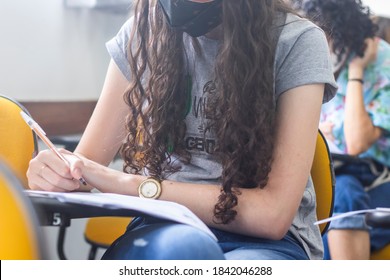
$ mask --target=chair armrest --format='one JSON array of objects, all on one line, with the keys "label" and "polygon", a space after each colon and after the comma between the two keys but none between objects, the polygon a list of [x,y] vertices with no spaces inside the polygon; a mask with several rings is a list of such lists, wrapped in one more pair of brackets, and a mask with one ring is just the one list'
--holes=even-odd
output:
[{"label": "chair armrest", "polygon": [[366,223],[370,226],[372,227],[389,228],[390,228],[390,212],[369,212],[371,213],[366,213],[365,218]]}]

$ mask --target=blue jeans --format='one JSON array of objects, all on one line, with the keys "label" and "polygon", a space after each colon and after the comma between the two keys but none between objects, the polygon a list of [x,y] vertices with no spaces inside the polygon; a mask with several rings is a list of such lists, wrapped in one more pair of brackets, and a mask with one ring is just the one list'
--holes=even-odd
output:
[{"label": "blue jeans", "polygon": [[107,249],[107,250],[101,259],[122,260],[217,260],[230,259],[253,260],[257,259],[268,260],[309,259],[301,245],[289,233],[281,240],[276,241],[245,236],[214,229],[211,229],[220,241],[217,242],[205,233],[191,226],[165,221],[153,219],[136,218],[129,226],[127,231]]},{"label": "blue jeans", "polygon": [[[390,207],[390,182],[380,185],[373,189],[366,191],[364,187],[369,185],[375,180],[377,176],[373,174],[367,163],[349,163],[336,170],[336,181],[334,207],[334,215],[351,211],[375,208],[378,207]],[[364,215],[357,215],[332,221],[328,230],[336,229],[363,230],[369,231],[370,235],[371,249],[373,251],[380,249],[390,243],[390,229],[377,228],[370,228],[365,222]],[[330,259],[328,244],[327,239],[327,234],[323,236],[324,246],[324,259]],[[377,165],[379,169],[382,167]]]}]

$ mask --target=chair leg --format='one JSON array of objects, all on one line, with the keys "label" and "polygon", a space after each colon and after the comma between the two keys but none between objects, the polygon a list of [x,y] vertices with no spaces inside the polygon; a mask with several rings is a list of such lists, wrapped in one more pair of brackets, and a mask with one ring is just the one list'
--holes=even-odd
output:
[{"label": "chair leg", "polygon": [[91,260],[95,260],[96,255],[97,251],[97,246],[91,245],[91,250],[90,248],[88,259]]},{"label": "chair leg", "polygon": [[65,225],[61,225],[59,228],[59,233],[57,243],[57,249],[58,255],[60,259],[61,260],[65,260],[67,259],[64,252],[64,246],[65,234],[67,226]]}]

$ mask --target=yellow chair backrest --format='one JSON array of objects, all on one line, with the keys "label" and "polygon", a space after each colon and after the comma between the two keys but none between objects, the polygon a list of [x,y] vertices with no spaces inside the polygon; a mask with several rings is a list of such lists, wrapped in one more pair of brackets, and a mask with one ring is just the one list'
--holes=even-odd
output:
[{"label": "yellow chair backrest", "polygon": [[41,240],[42,236],[39,230],[38,223],[38,218],[30,200],[23,193],[23,187],[20,181],[10,169],[6,165],[4,161],[0,161],[0,260],[23,260],[42,259],[43,252]]},{"label": "yellow chair backrest", "polygon": [[[311,174],[316,194],[317,208],[317,215],[318,221],[332,216],[333,212],[334,191],[335,183],[335,179],[333,165],[331,156],[325,138],[319,130],[317,137],[316,148],[313,162],[311,170]],[[325,223],[320,225],[321,234],[325,233],[330,223]]]},{"label": "yellow chair backrest", "polygon": [[37,139],[35,134],[25,122],[20,115],[20,111],[24,111],[28,114],[27,110],[18,102],[6,96],[0,95],[0,155],[7,163],[19,178],[26,189],[27,183],[26,172],[28,168],[29,162],[37,151]]}]

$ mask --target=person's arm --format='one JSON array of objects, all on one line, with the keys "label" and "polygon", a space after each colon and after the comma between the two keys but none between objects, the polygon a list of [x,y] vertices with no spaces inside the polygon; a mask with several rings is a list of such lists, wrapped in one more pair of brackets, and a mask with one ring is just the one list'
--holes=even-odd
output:
[{"label": "person's arm", "polygon": [[363,84],[357,80],[363,80],[364,71],[367,66],[376,59],[378,47],[379,39],[366,39],[367,47],[363,58],[357,57],[350,62],[348,67],[349,81],[347,85],[345,108],[344,132],[348,155],[357,155],[365,151],[375,142],[379,139],[382,133],[381,128],[375,126],[366,110],[364,102],[363,89]]},{"label": "person's arm", "polygon": [[[159,199],[177,202],[188,207],[208,225],[229,231],[236,232],[252,236],[274,239],[280,239],[285,235],[289,228],[300,204],[309,177],[315,149],[319,118],[324,88],[322,84],[297,87],[286,92],[279,98],[277,109],[277,131],[276,135],[274,159],[267,186],[263,189],[258,188],[252,189],[240,189],[241,193],[238,197],[239,201],[236,209],[238,214],[235,220],[227,225],[223,225],[214,223],[213,210],[220,193],[220,186],[214,185],[186,183],[167,180],[162,181],[162,193]],[[146,177],[138,175],[124,174],[118,171],[111,170],[92,161],[85,159],[83,161],[75,160],[72,169],[79,168],[84,178],[102,192],[113,192],[127,195],[138,196],[137,188]]]},{"label": "person's arm", "polygon": [[129,110],[123,99],[123,94],[129,83],[120,71],[115,63],[112,60],[109,65],[104,85],[95,109],[91,117],[80,141],[75,151],[76,154],[80,154],[94,161],[107,166],[112,160],[118,151],[126,135],[126,131],[125,124],[126,116]]}]

